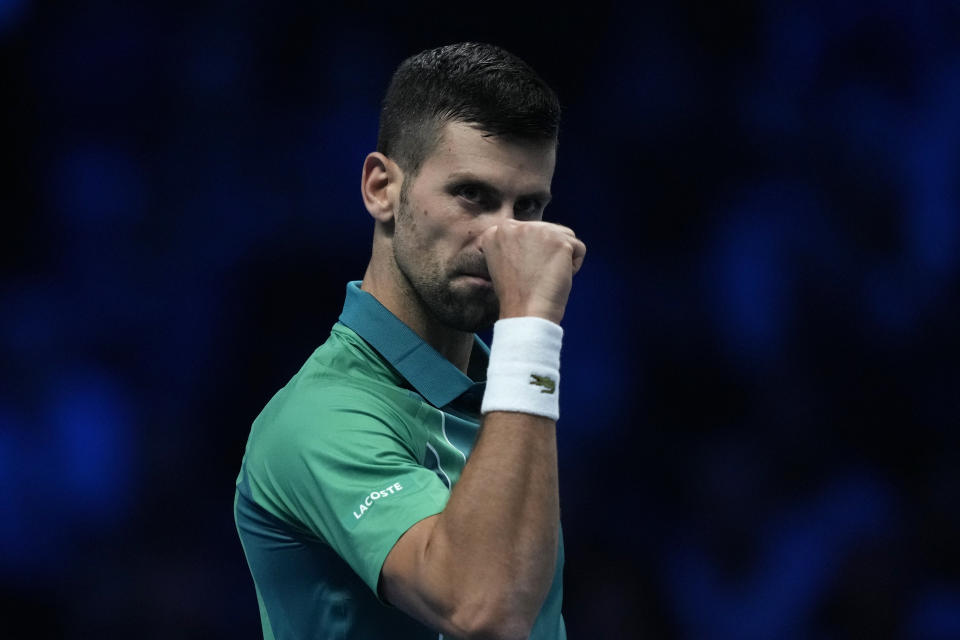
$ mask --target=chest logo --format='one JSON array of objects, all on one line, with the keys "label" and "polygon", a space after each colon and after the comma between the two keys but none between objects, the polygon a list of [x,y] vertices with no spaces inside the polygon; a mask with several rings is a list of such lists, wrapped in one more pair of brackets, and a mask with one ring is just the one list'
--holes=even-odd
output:
[{"label": "chest logo", "polygon": [[542,387],[540,393],[553,394],[555,391],[556,385],[556,381],[550,377],[531,374],[531,380],[529,384]]}]

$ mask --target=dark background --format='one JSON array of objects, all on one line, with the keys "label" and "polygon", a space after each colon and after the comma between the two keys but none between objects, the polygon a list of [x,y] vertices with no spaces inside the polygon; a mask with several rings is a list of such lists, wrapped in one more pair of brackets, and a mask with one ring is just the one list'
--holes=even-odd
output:
[{"label": "dark background", "polygon": [[233,487],[250,423],[262,406],[325,338],[341,307],[345,281],[363,276],[373,228],[359,197],[360,163],[375,144],[378,105],[392,70],[404,57],[428,47],[466,39],[495,42],[526,58],[557,90],[566,109],[550,218],[574,227],[590,248],[567,312],[560,442],[563,521],[567,544],[565,613],[571,638],[960,638],[960,403],[958,270],[960,263],[960,7],[957,2],[677,2],[647,8],[595,1],[575,7],[481,4],[311,3],[52,3],[0,0],[0,208],[0,604],[4,628],[22,619],[34,638],[258,638],[256,598],[232,521]]}]

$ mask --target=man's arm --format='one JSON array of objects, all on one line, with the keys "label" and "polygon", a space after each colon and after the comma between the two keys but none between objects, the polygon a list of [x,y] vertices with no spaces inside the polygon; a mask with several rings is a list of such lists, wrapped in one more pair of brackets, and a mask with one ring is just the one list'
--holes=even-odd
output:
[{"label": "man's arm", "polygon": [[[527,638],[552,582],[557,554],[559,515],[556,433],[553,419],[527,413],[492,411],[485,416],[478,440],[443,512],[415,524],[400,538],[387,557],[381,573],[380,592],[388,602],[443,633],[462,638]],[[486,261],[501,304],[501,318],[535,316],[559,323],[566,305],[573,275],[581,266],[586,249],[570,230],[553,224],[509,221],[488,230],[481,239]]]},{"label": "man's arm", "polygon": [[526,638],[544,600],[554,575],[558,535],[559,513],[555,423],[547,418],[520,413],[494,412],[486,416],[479,439],[444,511],[413,526],[401,537],[388,556],[382,571],[382,594],[387,601],[433,627],[455,637]]}]

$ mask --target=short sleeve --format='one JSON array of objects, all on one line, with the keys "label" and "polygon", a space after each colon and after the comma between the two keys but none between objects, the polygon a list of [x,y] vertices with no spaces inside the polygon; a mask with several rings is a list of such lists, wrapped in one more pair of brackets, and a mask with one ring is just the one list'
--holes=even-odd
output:
[{"label": "short sleeve", "polygon": [[[337,390],[325,389],[323,402],[302,402],[298,407],[287,407],[274,423],[269,445],[260,448],[258,484],[265,485],[278,507],[301,527],[330,545],[376,594],[380,572],[387,555],[399,538],[414,524],[443,510],[450,492],[436,474],[421,464],[425,439],[416,437],[419,413],[404,415],[388,402],[370,391],[345,387]],[[253,467],[247,473],[258,473]]]}]

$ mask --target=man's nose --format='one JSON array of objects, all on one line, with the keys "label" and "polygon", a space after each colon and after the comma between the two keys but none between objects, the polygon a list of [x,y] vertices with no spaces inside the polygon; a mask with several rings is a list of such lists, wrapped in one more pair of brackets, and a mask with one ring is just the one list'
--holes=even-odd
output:
[{"label": "man's nose", "polygon": [[495,209],[491,209],[485,212],[485,214],[476,218],[477,226],[474,233],[477,237],[491,227],[499,224],[506,220],[512,220],[516,219],[515,211],[513,202],[505,202]]},{"label": "man's nose", "polygon": [[506,201],[495,211],[495,216],[499,219],[515,219],[515,207],[513,201]]}]

